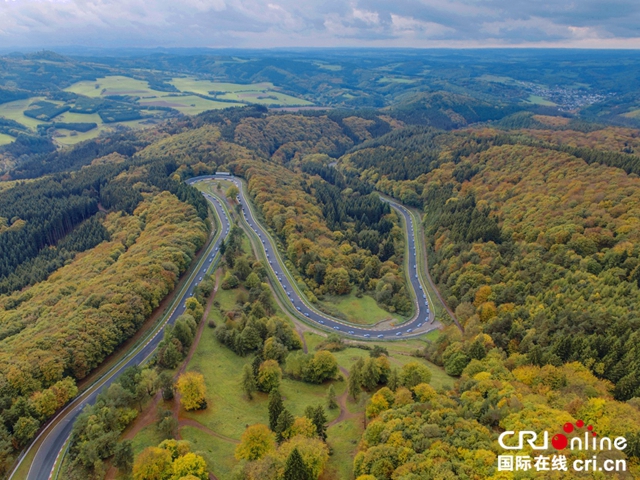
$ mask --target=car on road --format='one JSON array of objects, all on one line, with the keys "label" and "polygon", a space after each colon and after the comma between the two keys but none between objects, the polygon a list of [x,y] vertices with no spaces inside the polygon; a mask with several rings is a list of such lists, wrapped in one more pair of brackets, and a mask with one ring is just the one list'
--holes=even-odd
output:
[{"label": "car on road", "polygon": [[324,321],[320,320],[318,320],[319,323],[324,325]]},{"label": "car on road", "polygon": [[301,308],[300,307],[296,307],[298,311],[301,311]]},{"label": "car on road", "polygon": [[412,329],[407,329],[405,333],[411,333],[412,331]]},{"label": "car on road", "polygon": [[201,281],[203,277],[199,277],[199,281]]},{"label": "car on road", "polygon": [[340,330],[340,328],[341,327],[337,326],[332,327],[336,330]]},{"label": "car on road", "polygon": [[363,336],[367,338],[371,337],[370,336],[370,334],[364,334]]},{"label": "car on road", "polygon": [[402,332],[398,332],[394,335],[398,336],[402,335]]},{"label": "car on road", "polygon": [[304,315],[307,317],[309,317],[309,313],[305,312]]},{"label": "car on road", "polygon": [[420,324],[417,324],[416,328],[418,328],[422,326],[422,323],[418,323]]},{"label": "car on road", "polygon": [[382,334],[380,334],[376,337],[379,338],[384,338],[384,335]]}]

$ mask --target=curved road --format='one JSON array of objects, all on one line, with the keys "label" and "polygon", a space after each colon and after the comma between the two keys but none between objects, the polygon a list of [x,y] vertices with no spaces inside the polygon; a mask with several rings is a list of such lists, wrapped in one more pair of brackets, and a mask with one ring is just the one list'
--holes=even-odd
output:
[{"label": "curved road", "polygon": [[382,198],[404,217],[405,230],[408,246],[408,275],[416,309],[416,313],[413,318],[399,326],[386,329],[373,329],[343,322],[319,311],[303,300],[302,294],[293,287],[294,283],[276,247],[273,239],[256,219],[252,208],[245,195],[243,183],[235,177],[228,175],[207,175],[191,178],[187,183],[192,184],[212,179],[232,181],[239,189],[239,202],[242,207],[243,217],[248,225],[258,236],[263,245],[265,255],[276,278],[295,309],[308,320],[335,331],[355,337],[368,338],[391,339],[410,336],[421,335],[438,327],[433,324],[434,316],[430,309],[422,279],[418,273],[416,258],[417,254],[414,233],[413,219],[409,211],[401,205],[393,201]]},{"label": "curved road", "polygon": [[211,243],[199,262],[197,268],[190,275],[187,282],[177,296],[177,305],[164,323],[142,347],[135,350],[123,359],[105,375],[106,380],[98,382],[59,413],[54,419],[61,420],[50,428],[45,429],[41,435],[46,435],[33,460],[27,478],[29,480],[48,480],[53,471],[57,460],[70,434],[75,420],[85,406],[94,403],[99,393],[106,390],[119,376],[128,367],[141,364],[152,354],[163,337],[162,333],[167,324],[173,324],[178,317],[184,313],[186,299],[192,296],[195,288],[202,279],[203,275],[213,266],[221,242],[228,232],[230,224],[225,211],[219,201],[213,197],[205,195],[216,211],[221,226],[220,231],[215,241]]},{"label": "curved road", "polygon": [[[201,181],[216,179],[235,182],[239,189],[239,200],[246,223],[254,232],[263,245],[265,255],[271,269],[293,306],[299,313],[300,317],[324,327],[353,337],[368,338],[393,339],[423,334],[438,327],[433,324],[434,316],[430,311],[422,280],[417,270],[413,220],[409,212],[402,206],[390,200],[384,199],[403,216],[408,244],[408,273],[416,306],[416,315],[410,320],[397,327],[385,329],[368,329],[363,327],[345,323],[320,312],[302,300],[301,294],[293,286],[293,281],[280,256],[271,237],[255,218],[253,211],[245,196],[243,183],[233,176],[227,175],[198,176],[186,181],[190,186]],[[51,477],[58,459],[71,432],[74,421],[86,405],[94,403],[98,394],[108,388],[126,368],[143,363],[153,352],[161,340],[165,325],[173,323],[185,310],[185,300],[193,294],[194,289],[202,279],[202,275],[208,271],[216,262],[220,244],[229,231],[230,221],[219,200],[210,194],[203,193],[216,212],[221,226],[220,233],[208,248],[177,297],[177,305],[162,326],[156,330],[143,346],[137,348],[125,357],[90,388],[60,412],[38,438],[44,436],[30,467],[27,480],[47,480]]]}]

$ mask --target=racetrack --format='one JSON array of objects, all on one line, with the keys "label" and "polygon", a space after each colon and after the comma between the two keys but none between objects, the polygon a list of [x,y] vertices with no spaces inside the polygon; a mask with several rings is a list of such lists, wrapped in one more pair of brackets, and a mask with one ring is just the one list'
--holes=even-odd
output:
[{"label": "racetrack", "polygon": [[[242,214],[247,227],[255,234],[256,238],[263,246],[265,259],[269,262],[273,278],[278,280],[276,286],[291,303],[292,309],[302,320],[321,329],[337,332],[355,338],[392,340],[421,335],[439,327],[429,306],[423,278],[419,273],[412,215],[406,208],[389,199],[385,199],[404,219],[407,242],[406,260],[407,274],[417,312],[411,319],[401,325],[385,329],[367,328],[345,322],[327,315],[314,308],[306,299],[295,283],[276,247],[274,240],[258,221],[251,205],[246,198],[243,181],[228,175],[208,175],[186,180],[190,184],[214,179],[232,181],[237,185],[240,193],[238,200],[242,207]],[[32,448],[41,439],[27,475],[27,480],[48,480],[54,471],[67,442],[75,420],[85,406],[93,403],[100,392],[109,387],[127,367],[143,363],[153,352],[161,340],[165,326],[173,323],[185,310],[185,302],[201,280],[204,273],[213,269],[217,265],[220,244],[230,230],[230,220],[219,199],[207,193],[203,193],[216,213],[221,227],[177,296],[172,310],[163,323],[150,332],[145,340],[135,348],[91,387],[73,401],[53,419],[32,444]],[[14,470],[10,478],[14,478],[20,463]]]}]

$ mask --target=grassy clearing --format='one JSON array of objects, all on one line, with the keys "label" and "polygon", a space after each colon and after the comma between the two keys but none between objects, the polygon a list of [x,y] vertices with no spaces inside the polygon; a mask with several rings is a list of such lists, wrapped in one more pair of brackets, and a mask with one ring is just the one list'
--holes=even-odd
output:
[{"label": "grassy clearing", "polygon": [[235,444],[214,437],[194,427],[187,426],[180,428],[180,433],[183,439],[192,442],[192,450],[198,454],[203,456],[207,463],[210,471],[220,480],[226,480],[231,478],[232,470],[237,462],[234,457]]},{"label": "grassy clearing", "polygon": [[107,76],[98,78],[94,81],[89,80],[78,82],[65,89],[66,91],[90,97],[99,97],[109,95],[155,96],[162,96],[168,93],[151,89],[146,81],[138,80],[130,77],[122,76]]},{"label": "grassy clearing", "polygon": [[246,92],[264,92],[275,88],[273,84],[269,82],[264,82],[252,84],[244,84],[230,83],[214,82],[206,80],[200,80],[193,77],[185,77],[183,78],[175,78],[169,82],[182,92],[193,92],[209,96],[214,95],[210,92],[223,92],[227,93]]},{"label": "grassy clearing", "polygon": [[527,100],[528,102],[533,104],[547,106],[556,106],[556,104],[539,96],[533,95],[529,95],[528,99]]},{"label": "grassy clearing", "polygon": [[398,324],[403,322],[407,319],[402,316],[388,312],[377,305],[376,301],[372,297],[365,295],[358,299],[353,292],[351,294],[342,296],[327,296],[322,303],[325,308],[330,311],[335,309],[346,317],[348,321],[356,324],[371,325],[385,320],[398,319]]},{"label": "grassy clearing", "polygon": [[354,418],[339,423],[329,428],[327,432],[328,433],[327,442],[333,449],[333,454],[330,458],[324,473],[320,479],[353,479],[353,460],[360,437],[363,431],[361,418]]},{"label": "grassy clearing", "polygon": [[236,105],[224,102],[218,102],[206,99],[193,95],[167,96],[165,92],[164,96],[159,96],[155,98],[140,99],[138,103],[142,106],[157,106],[174,108],[184,114],[195,115],[207,110],[221,109],[231,107]]},{"label": "grassy clearing", "polygon": [[[116,125],[125,126],[134,129],[138,129],[150,126],[144,123],[149,119],[142,119],[140,120],[136,120],[112,123],[110,124],[98,123],[98,127],[86,132],[76,132],[64,129],[56,129],[56,135],[53,139],[58,143],[67,146],[74,145],[82,141],[89,140],[97,137],[102,133],[112,131]],[[92,115],[75,114],[92,118]],[[85,120],[89,122],[94,120]],[[82,120],[77,120],[81,122]]]},{"label": "grassy clearing", "polygon": [[25,116],[23,113],[33,102],[44,100],[44,97],[30,97],[30,98],[18,100],[11,102],[0,104],[0,116],[17,122],[31,129],[35,130],[37,126],[46,122]]},{"label": "grassy clearing", "polygon": [[[215,300],[219,302],[221,309],[227,311],[232,310],[236,308],[236,300],[238,291],[246,291],[242,286],[237,289],[233,290],[227,290],[219,289],[215,296]],[[213,312],[214,308],[210,311]]]},{"label": "grassy clearing", "polygon": [[[204,331],[197,349],[187,369],[203,373],[206,381],[208,393],[208,408],[202,412],[185,413],[186,416],[195,420],[224,436],[239,439],[247,425],[268,422],[267,408],[268,398],[266,394],[259,393],[250,401],[244,397],[240,383],[242,370],[245,364],[250,364],[253,357],[240,357],[229,349],[219,344],[214,337],[212,330],[208,329]],[[307,406],[324,402],[329,384],[321,385],[312,385],[283,378],[281,389],[286,405],[294,415],[301,416]],[[331,420],[338,414],[334,411],[329,415]],[[336,384],[336,389],[341,386]]]},{"label": "grassy clearing", "polygon": [[275,91],[257,92],[250,92],[235,92],[219,95],[217,98],[233,101],[239,101],[253,103],[270,106],[306,106],[313,105],[313,103],[303,99],[298,98]]},{"label": "grassy clearing", "polygon": [[381,78],[377,81],[380,83],[391,83],[410,84],[414,83],[418,80],[416,79],[397,77],[386,77],[386,76]]},{"label": "grassy clearing", "polygon": [[640,118],[640,109],[635,109],[621,115],[624,117],[631,118]]},{"label": "grassy clearing", "polygon": [[[192,77],[186,77],[184,78],[174,78],[170,83],[183,92],[193,92],[202,95],[212,96],[232,102],[245,102],[277,106],[290,106],[311,105],[314,103],[279,92],[272,83],[266,82],[251,84],[242,84],[213,82],[206,80],[199,80]],[[233,103],[225,103],[219,102],[226,107],[233,106]]]},{"label": "grassy clearing", "polygon": [[151,424],[142,429],[141,431],[136,434],[132,441],[132,445],[134,452],[136,455],[143,451],[146,447],[156,446],[164,440],[164,437],[159,433],[154,424]]},{"label": "grassy clearing", "polygon": [[8,144],[14,141],[15,140],[12,136],[1,133],[0,134],[0,146]]}]

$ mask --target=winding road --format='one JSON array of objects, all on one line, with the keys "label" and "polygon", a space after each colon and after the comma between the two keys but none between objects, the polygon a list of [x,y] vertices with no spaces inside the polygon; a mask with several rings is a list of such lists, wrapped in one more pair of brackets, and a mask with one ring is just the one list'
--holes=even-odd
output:
[{"label": "winding road", "polygon": [[[320,328],[353,337],[379,339],[396,339],[423,334],[439,327],[434,322],[434,316],[430,311],[422,276],[418,274],[413,218],[407,209],[393,201],[385,199],[404,219],[406,237],[408,241],[407,270],[416,307],[416,313],[412,319],[399,326],[383,329],[368,328],[352,324],[330,317],[316,309],[306,301],[286,268],[273,239],[256,219],[253,209],[245,195],[243,182],[237,178],[229,175],[209,175],[191,178],[186,182],[191,185],[208,180],[227,180],[235,183],[239,190],[239,200],[245,222],[263,245],[265,258],[269,263],[273,276],[301,319]],[[176,297],[170,313],[161,324],[153,329],[144,340],[90,387],[59,413],[42,431],[28,450],[23,453],[22,460],[38,444],[26,480],[50,480],[70,435],[74,422],[85,406],[94,403],[98,394],[108,388],[126,368],[143,363],[153,352],[161,340],[165,326],[173,323],[185,310],[185,303],[201,280],[204,274],[213,270],[219,259],[219,246],[230,230],[230,220],[220,200],[214,196],[204,192],[205,197],[213,207],[221,227]],[[16,472],[22,462],[19,462],[9,479],[17,479]]]},{"label": "winding road", "polygon": [[243,182],[233,176],[209,175],[196,177],[187,181],[191,184],[209,180],[226,180],[231,181],[238,187],[239,193],[238,201],[242,207],[242,215],[249,228],[256,234],[263,245],[264,252],[272,272],[289,300],[303,320],[314,323],[317,327],[334,330],[348,336],[364,338],[392,339],[403,337],[421,335],[438,327],[434,323],[434,316],[430,308],[422,278],[418,272],[416,245],[415,241],[413,219],[409,211],[401,205],[388,199],[383,199],[403,217],[408,242],[407,271],[416,308],[414,316],[408,321],[399,326],[382,329],[369,328],[345,322],[322,313],[307,302],[295,283],[276,247],[274,240],[256,218],[252,207],[245,195]]}]

